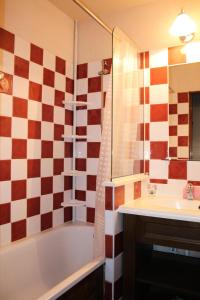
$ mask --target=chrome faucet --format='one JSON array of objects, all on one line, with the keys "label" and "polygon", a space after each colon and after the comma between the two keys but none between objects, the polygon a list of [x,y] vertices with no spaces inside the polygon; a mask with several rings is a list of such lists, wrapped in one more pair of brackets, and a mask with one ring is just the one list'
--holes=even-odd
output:
[{"label": "chrome faucet", "polygon": [[194,199],[193,192],[193,188],[194,188],[192,184],[190,182],[187,187],[187,199],[189,200],[193,200]]}]

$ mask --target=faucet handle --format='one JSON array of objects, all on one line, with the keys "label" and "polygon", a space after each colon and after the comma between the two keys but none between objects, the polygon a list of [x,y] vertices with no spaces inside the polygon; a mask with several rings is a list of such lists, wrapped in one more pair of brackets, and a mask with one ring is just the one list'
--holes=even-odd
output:
[{"label": "faucet handle", "polygon": [[193,194],[194,186],[190,183],[188,183],[187,188],[188,200],[193,200],[194,198]]}]

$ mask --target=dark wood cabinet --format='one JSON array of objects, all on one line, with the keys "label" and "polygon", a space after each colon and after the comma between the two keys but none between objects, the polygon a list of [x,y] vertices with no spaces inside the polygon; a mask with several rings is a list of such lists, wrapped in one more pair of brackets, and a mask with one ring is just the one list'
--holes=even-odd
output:
[{"label": "dark wood cabinet", "polygon": [[153,250],[153,244],[182,249],[200,251],[200,223],[141,216],[128,214],[124,214],[124,260],[123,264],[124,282],[124,300],[140,300],[160,299],[165,300],[172,299],[174,295],[179,295],[187,300],[200,299],[200,286],[199,282],[200,274],[200,259],[176,254],[159,252]]}]

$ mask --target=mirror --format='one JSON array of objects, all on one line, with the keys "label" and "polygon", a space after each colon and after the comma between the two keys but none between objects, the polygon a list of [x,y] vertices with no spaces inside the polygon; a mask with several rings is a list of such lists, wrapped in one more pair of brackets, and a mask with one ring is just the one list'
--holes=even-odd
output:
[{"label": "mirror", "polygon": [[200,63],[191,63],[189,64],[174,65],[169,67],[169,158],[174,159],[200,160]]}]

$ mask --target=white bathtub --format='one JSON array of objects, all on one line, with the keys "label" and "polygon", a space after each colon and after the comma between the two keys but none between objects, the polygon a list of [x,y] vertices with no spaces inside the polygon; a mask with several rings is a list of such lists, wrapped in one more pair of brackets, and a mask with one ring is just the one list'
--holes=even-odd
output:
[{"label": "white bathtub", "polygon": [[22,240],[0,249],[0,300],[40,300],[55,299],[61,295],[101,265],[103,264],[104,258],[93,259],[93,235],[94,229],[92,225],[71,222],[54,229],[48,230],[33,237]]}]

